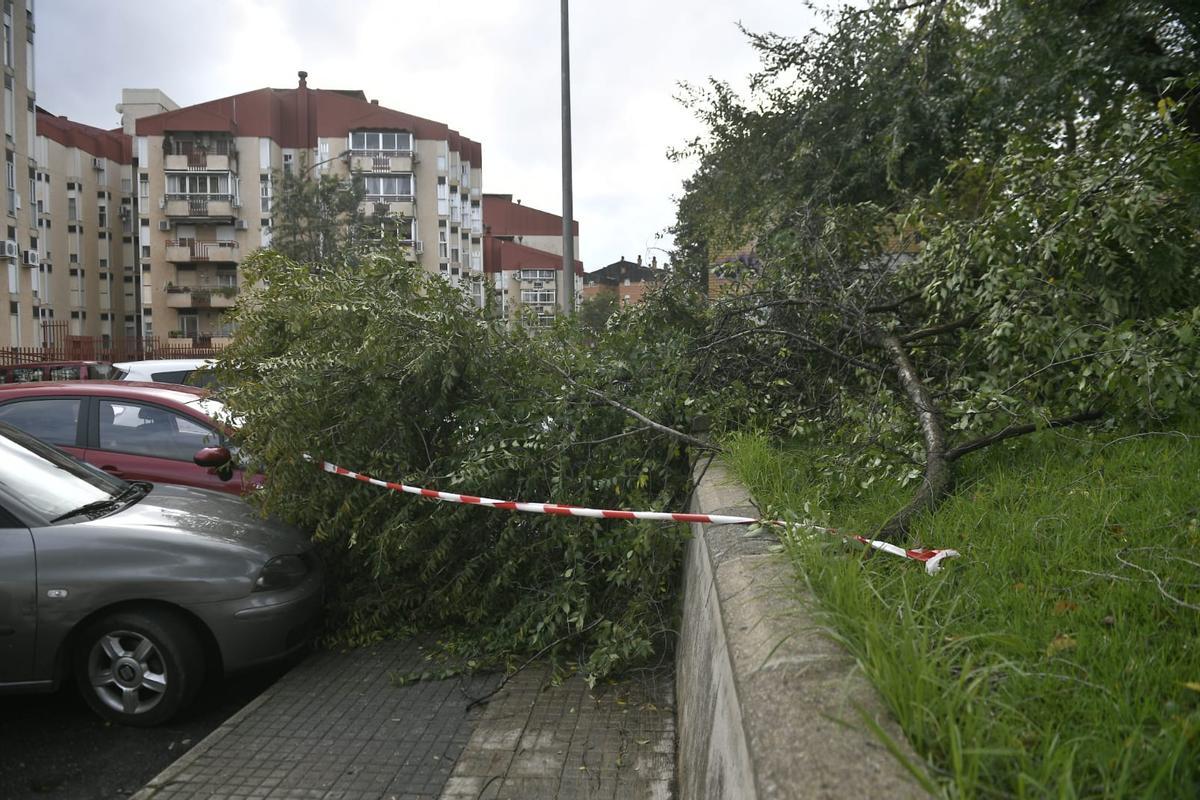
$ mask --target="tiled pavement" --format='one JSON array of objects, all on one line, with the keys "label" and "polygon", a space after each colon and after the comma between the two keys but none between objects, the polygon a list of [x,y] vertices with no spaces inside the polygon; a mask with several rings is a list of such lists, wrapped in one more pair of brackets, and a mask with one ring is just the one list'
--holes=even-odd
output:
[{"label": "tiled pavement", "polygon": [[499,684],[498,676],[422,681],[398,687],[389,675],[418,672],[429,667],[416,643],[395,642],[361,650],[318,653],[299,665],[136,794],[134,800],[292,799],[344,800],[438,798],[449,800],[540,800],[544,798],[584,798],[588,800],[663,799],[672,797],[674,745],[673,691],[668,670],[589,690],[580,677],[550,687],[545,669],[531,668],[516,674],[486,705],[467,711],[468,703]]}]

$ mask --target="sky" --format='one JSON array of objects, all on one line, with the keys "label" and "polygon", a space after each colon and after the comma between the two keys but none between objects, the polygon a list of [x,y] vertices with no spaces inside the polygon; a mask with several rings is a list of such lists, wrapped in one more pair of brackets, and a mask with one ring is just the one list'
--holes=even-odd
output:
[{"label": "sky", "polygon": [[[116,108],[123,88],[160,88],[181,107],[260,88],[295,88],[299,69],[308,71],[308,86],[321,89],[360,89],[384,106],[441,122],[482,145],[484,192],[509,194],[531,207],[562,214],[560,3],[553,0],[460,0],[451,4],[397,0],[207,0],[200,2],[177,0],[36,0],[36,88],[38,105],[53,113],[106,129],[120,126]],[[575,0],[569,10],[574,217],[580,223],[579,257],[589,272],[623,258],[664,261],[672,243],[667,230],[674,220],[675,200],[695,164],[669,161],[668,154],[704,131],[692,112],[679,103],[680,84],[704,85],[711,76],[742,90],[759,61],[737,23],[752,31],[804,36],[815,20],[801,0]]]}]

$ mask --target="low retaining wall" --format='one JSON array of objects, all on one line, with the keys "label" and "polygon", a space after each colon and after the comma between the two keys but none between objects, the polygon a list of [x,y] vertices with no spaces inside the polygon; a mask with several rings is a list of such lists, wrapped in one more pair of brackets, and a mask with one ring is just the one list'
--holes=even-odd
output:
[{"label": "low retaining wall", "polygon": [[[686,557],[684,610],[677,660],[678,783],[680,800],[766,800],[770,798],[897,798],[928,796],[864,722],[864,714],[880,725],[914,765],[920,763],[854,660],[814,623],[791,566],[769,547],[778,541],[769,530],[749,536],[747,526],[694,526]],[[747,492],[716,462],[701,475],[692,508],[694,512],[756,516]]]}]

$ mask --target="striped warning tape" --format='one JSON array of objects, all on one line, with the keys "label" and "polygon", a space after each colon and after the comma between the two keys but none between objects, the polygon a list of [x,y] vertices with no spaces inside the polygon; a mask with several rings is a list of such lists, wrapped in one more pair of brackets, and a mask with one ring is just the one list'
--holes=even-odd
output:
[{"label": "striped warning tape", "polygon": [[430,499],[461,504],[476,505],[505,510],[553,515],[626,520],[634,519],[703,524],[762,524],[822,532],[846,537],[883,552],[924,563],[926,572],[932,575],[939,571],[943,560],[960,556],[954,549],[907,549],[882,541],[868,539],[859,535],[832,528],[808,524],[741,516],[599,509],[557,504],[508,501],[417,487],[397,482],[385,481],[323,461],[319,463],[325,472],[354,479],[369,484]]}]

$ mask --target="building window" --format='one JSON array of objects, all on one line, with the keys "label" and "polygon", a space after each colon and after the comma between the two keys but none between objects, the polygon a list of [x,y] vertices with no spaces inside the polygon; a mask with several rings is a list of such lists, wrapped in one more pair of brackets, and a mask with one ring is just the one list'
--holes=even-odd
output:
[{"label": "building window", "polygon": [[373,202],[396,202],[410,200],[413,195],[413,176],[409,173],[402,174],[371,176],[365,176],[366,200]]},{"label": "building window", "polygon": [[225,173],[172,173],[167,175],[167,194],[172,195],[182,195],[229,196],[229,175]]},{"label": "building window", "polygon": [[523,290],[521,292],[521,302],[528,304],[553,304],[555,301],[555,292],[552,290]]},{"label": "building window", "polygon": [[407,154],[412,153],[412,134],[407,132],[382,132],[356,131],[351,133],[351,150],[361,153],[378,153],[382,155]]},{"label": "building window", "polygon": [[271,209],[271,183],[270,176],[265,174],[260,176],[260,211],[263,213],[269,213]]}]

